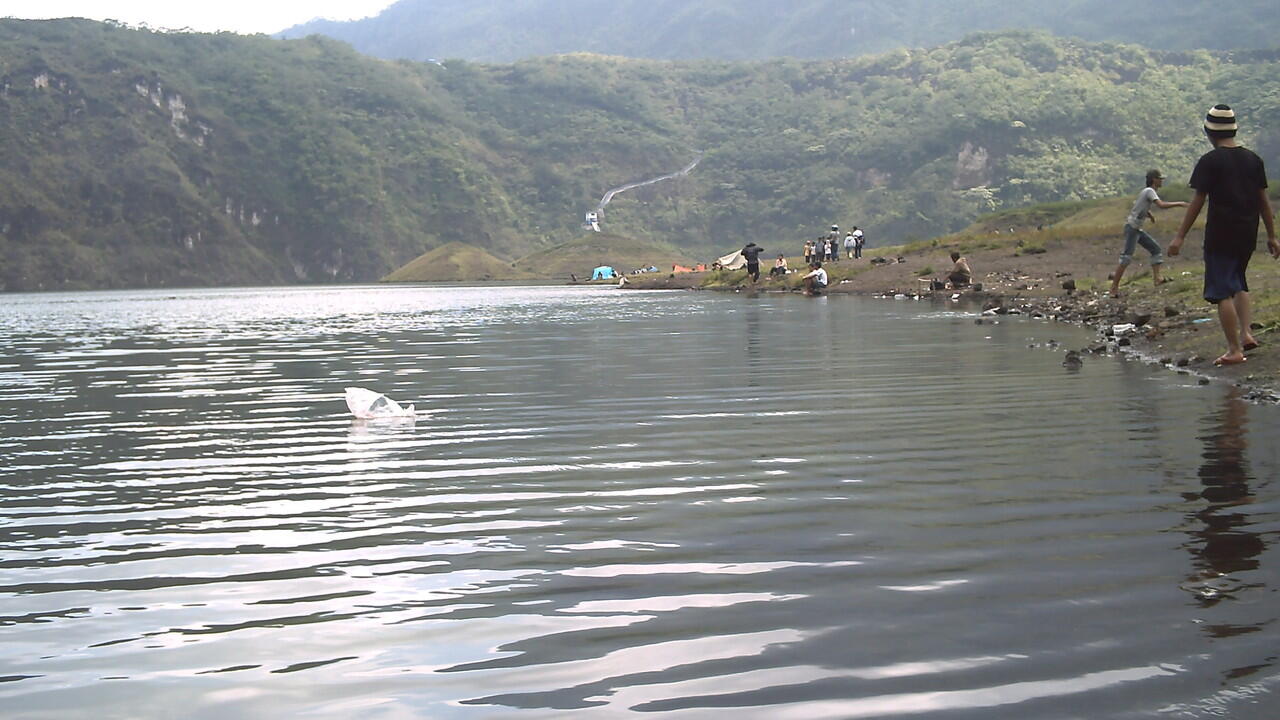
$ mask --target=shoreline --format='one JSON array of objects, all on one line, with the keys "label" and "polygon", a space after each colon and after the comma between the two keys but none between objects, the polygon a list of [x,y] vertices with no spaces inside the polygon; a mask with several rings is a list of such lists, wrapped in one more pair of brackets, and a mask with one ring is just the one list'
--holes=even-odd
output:
[{"label": "shoreline", "polygon": [[[1280,341],[1275,323],[1265,323],[1280,306],[1280,265],[1264,254],[1256,255],[1250,271],[1255,318],[1253,326],[1261,347],[1251,351],[1245,364],[1222,367],[1211,364],[1225,346],[1215,309],[1200,298],[1202,272],[1198,244],[1190,237],[1182,259],[1164,264],[1167,283],[1156,288],[1144,263],[1136,261],[1127,273],[1118,300],[1108,296],[1109,272],[1115,267],[1118,243],[1115,234],[1094,227],[1087,231],[1028,231],[1007,234],[1004,238],[986,233],[968,234],[914,244],[874,249],[859,259],[823,264],[832,276],[826,294],[892,298],[897,296],[951,300],[975,309],[975,322],[982,323],[984,317],[1020,315],[1088,327],[1098,333],[1095,341],[1082,348],[1062,348],[1065,363],[1079,363],[1102,355],[1126,355],[1180,374],[1195,376],[1200,384],[1225,383],[1240,387],[1249,401],[1280,404],[1280,351],[1270,345]],[[763,274],[753,288],[743,270],[698,273],[628,276],[624,290],[671,290],[800,294],[798,271],[772,280]],[[947,253],[956,248],[968,257],[981,289],[926,291],[928,280],[940,276]]]}]

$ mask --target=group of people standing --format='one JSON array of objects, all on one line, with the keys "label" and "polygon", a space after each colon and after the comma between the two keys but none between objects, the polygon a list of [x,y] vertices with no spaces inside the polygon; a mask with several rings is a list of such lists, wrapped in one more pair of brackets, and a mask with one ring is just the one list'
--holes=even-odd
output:
[{"label": "group of people standing", "polygon": [[[827,234],[819,236],[814,240],[806,241],[803,248],[803,255],[806,265],[824,261],[834,262],[839,260],[842,244],[840,231],[837,225],[832,225],[830,230]],[[843,247],[847,257],[851,259],[861,258],[865,242],[865,234],[856,225],[843,236]]]}]

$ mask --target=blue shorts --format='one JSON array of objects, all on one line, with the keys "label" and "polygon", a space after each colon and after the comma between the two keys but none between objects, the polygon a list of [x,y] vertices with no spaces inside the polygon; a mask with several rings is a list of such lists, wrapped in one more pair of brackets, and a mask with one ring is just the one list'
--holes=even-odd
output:
[{"label": "blue shorts", "polygon": [[1205,273],[1203,298],[1207,301],[1215,304],[1233,297],[1238,293],[1249,291],[1245,275],[1251,254],[1219,253],[1206,249],[1204,256]]},{"label": "blue shorts", "polygon": [[1150,265],[1154,266],[1162,264],[1164,260],[1163,252],[1159,245],[1149,234],[1142,230],[1126,224],[1124,228],[1124,248],[1120,257],[1120,265],[1126,266],[1131,263],[1136,246],[1140,243],[1151,255]]}]

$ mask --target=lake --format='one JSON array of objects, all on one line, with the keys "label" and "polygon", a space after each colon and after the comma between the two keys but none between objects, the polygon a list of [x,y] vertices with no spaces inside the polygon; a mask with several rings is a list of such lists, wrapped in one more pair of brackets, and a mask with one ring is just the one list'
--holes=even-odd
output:
[{"label": "lake", "polygon": [[[318,287],[10,295],[0,298],[0,707],[5,718],[616,718],[655,714],[677,718],[1260,718],[1280,715],[1280,556],[1280,409],[1243,403],[1239,391],[1122,358],[1089,356],[1079,369],[1063,367],[1063,350],[1083,347],[1093,336],[1081,328],[1019,318],[976,325],[973,310],[931,302],[549,287]],[[353,421],[341,396],[346,386],[364,386],[418,407],[412,421]]]}]

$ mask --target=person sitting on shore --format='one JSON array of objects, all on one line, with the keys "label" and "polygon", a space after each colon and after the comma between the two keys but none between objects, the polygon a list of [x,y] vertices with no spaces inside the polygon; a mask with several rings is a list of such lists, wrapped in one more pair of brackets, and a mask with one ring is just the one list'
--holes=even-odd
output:
[{"label": "person sitting on shore", "polygon": [[827,271],[823,269],[821,261],[815,261],[810,265],[811,271],[803,277],[803,281],[806,295],[814,296],[818,294],[827,287],[828,281]]},{"label": "person sitting on shore", "polygon": [[785,275],[789,272],[787,260],[783,254],[779,254],[778,258],[776,259],[773,267],[770,272],[770,277],[775,277]]},{"label": "person sitting on shore", "polygon": [[953,263],[953,267],[947,277],[946,288],[953,289],[967,287],[972,283],[972,271],[966,259],[957,251],[951,251],[950,256]]}]

